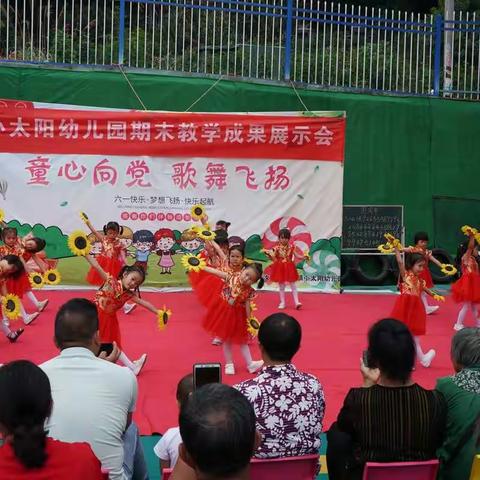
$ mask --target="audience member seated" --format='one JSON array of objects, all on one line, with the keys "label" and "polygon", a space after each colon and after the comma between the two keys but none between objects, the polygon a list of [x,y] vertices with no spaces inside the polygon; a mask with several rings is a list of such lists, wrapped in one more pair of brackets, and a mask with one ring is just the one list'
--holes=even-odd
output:
[{"label": "audience member seated", "polygon": [[452,376],[441,378],[437,381],[436,389],[443,394],[447,403],[447,422],[445,440],[437,453],[441,462],[440,466],[439,479],[444,480],[469,480],[474,455],[480,453],[479,439],[480,415],[480,328],[464,328],[453,336],[451,348],[451,357],[453,366],[456,373]]},{"label": "audience member seated", "polygon": [[103,468],[108,471],[110,480],[123,480],[132,478],[134,474],[136,479],[147,478],[146,467],[138,435],[138,429],[131,421],[137,397],[137,381],[135,376],[129,369],[113,364],[120,352],[116,346],[109,357],[98,358],[100,343],[98,328],[98,319],[96,306],[88,300],[80,298],[70,300],[61,307],[56,316],[55,323],[55,343],[61,351],[60,355],[40,366],[48,376],[52,387],[53,411],[47,426],[52,437],[59,440],[70,442],[88,442],[102,463]]},{"label": "audience member seated", "polygon": [[51,412],[52,400],[50,384],[47,375],[38,367],[27,360],[18,360],[0,367],[0,433],[5,443],[0,449],[0,478],[20,480],[44,480],[48,479],[63,480],[100,480],[105,478],[101,471],[101,465],[88,443],[66,443],[48,438],[44,425]]},{"label": "audience member seated", "polygon": [[384,319],[373,325],[368,334],[367,366],[361,360],[361,370],[364,380],[362,388],[351,388],[336,421],[327,434],[327,462],[330,480],[361,479],[365,462],[389,462],[422,461],[436,458],[436,450],[442,443],[445,430],[446,414],[446,401],[439,392],[427,390],[412,382],[411,375],[415,360],[415,345],[411,333],[403,323],[393,319]]},{"label": "audience member seated", "polygon": [[255,378],[243,382],[235,386],[250,402],[254,409],[257,421],[257,431],[262,435],[262,443],[254,455],[259,458],[269,458],[304,455],[318,453],[325,407],[324,396],[322,386],[314,376],[298,371],[292,363],[292,359],[299,349],[302,335],[301,327],[296,319],[283,313],[277,313],[269,316],[261,323],[258,336],[264,367]]},{"label": "audience member seated", "polygon": [[179,422],[182,441],[179,452],[180,456],[171,478],[173,480],[246,480],[250,479],[249,466],[252,455],[260,440],[255,428],[255,415],[252,407],[243,395],[231,387],[225,385],[213,383],[204,386],[195,391],[181,407]]},{"label": "audience member seated", "polygon": [[[178,456],[179,446],[182,442],[179,426],[172,428],[168,429],[159,441],[154,448],[154,452],[160,460],[160,470],[167,468],[173,468],[177,462]],[[179,409],[189,397],[193,391],[193,374],[188,374],[181,379],[177,386],[176,397]]]}]

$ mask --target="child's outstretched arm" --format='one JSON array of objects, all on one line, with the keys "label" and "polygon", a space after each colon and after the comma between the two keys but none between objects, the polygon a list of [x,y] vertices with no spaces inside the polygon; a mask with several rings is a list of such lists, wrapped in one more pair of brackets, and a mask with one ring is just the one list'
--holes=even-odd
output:
[{"label": "child's outstretched arm", "polygon": [[[31,258],[36,264],[42,273],[45,273],[46,270],[45,270],[43,262],[40,260],[36,254],[32,254]],[[26,264],[25,266],[25,267],[27,271]]]},{"label": "child's outstretched arm", "polygon": [[90,254],[86,254],[85,257],[87,261],[99,274],[101,276],[103,280],[107,280],[108,279],[108,275],[98,263],[95,258],[93,258]]},{"label": "child's outstretched arm", "polygon": [[207,266],[202,270],[208,273],[210,273],[224,280],[226,280],[228,275],[227,273],[217,269],[213,268]]},{"label": "child's outstretched arm", "polygon": [[445,299],[445,297],[441,295],[430,289],[426,288],[424,288],[423,291],[433,298],[438,301],[444,301]]},{"label": "child's outstretched arm", "polygon": [[216,254],[217,254],[222,261],[225,261],[227,258],[226,254],[223,251],[217,243],[213,240],[207,240],[207,242],[209,242],[214,249]]},{"label": "child's outstretched arm", "polygon": [[91,232],[97,239],[99,242],[103,242],[103,235],[96,230],[91,223],[88,217],[87,218],[85,214],[82,215],[85,215],[84,220],[84,222],[87,226]]},{"label": "child's outstretched arm", "polygon": [[469,241],[466,253],[465,252],[465,256],[467,259],[472,255],[475,245],[475,236],[472,234],[470,234],[469,239]]},{"label": "child's outstretched arm", "polygon": [[142,299],[136,295],[133,295],[131,299],[133,302],[145,308],[155,314],[157,314],[158,310],[153,304],[147,301]]},{"label": "child's outstretched arm", "polygon": [[395,254],[401,277],[404,279],[406,274],[405,265],[401,255],[401,252],[399,248],[395,248]]},{"label": "child's outstretched arm", "polygon": [[249,301],[248,300],[245,304],[246,311],[247,317],[247,319],[250,319],[251,315],[251,306]]}]

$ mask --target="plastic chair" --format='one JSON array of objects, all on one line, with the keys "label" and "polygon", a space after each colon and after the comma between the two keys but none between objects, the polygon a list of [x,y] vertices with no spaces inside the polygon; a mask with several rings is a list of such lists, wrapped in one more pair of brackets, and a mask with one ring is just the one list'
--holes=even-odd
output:
[{"label": "plastic chair", "polygon": [[173,471],[173,469],[171,468],[164,468],[162,471],[162,475],[161,479],[164,480],[168,480],[171,475]]},{"label": "plastic chair", "polygon": [[470,480],[480,480],[480,455],[475,455],[472,465],[472,467],[470,476]]},{"label": "plastic chair", "polygon": [[292,457],[288,457],[276,459],[252,459],[251,464],[251,480],[311,480],[316,477],[319,464],[319,454]]},{"label": "plastic chair", "polygon": [[363,480],[435,480],[439,466],[439,460],[429,460],[431,461],[411,462],[379,463],[367,462],[364,469],[363,476]]}]

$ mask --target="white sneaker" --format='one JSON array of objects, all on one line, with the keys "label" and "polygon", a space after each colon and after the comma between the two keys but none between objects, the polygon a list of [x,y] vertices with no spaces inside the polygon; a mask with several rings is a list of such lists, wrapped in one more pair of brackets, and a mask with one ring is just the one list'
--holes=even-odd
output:
[{"label": "white sneaker", "polygon": [[235,370],[234,365],[233,363],[227,363],[229,364],[225,364],[225,366],[224,371],[225,375],[233,375],[235,374]]},{"label": "white sneaker", "polygon": [[285,304],[284,302],[280,302],[279,306],[278,304],[278,309],[281,310],[285,309]]},{"label": "white sneaker", "polygon": [[217,346],[221,346],[223,342],[222,341],[220,338],[216,337],[214,339],[213,337],[211,344]]},{"label": "white sneaker", "polygon": [[431,349],[424,355],[422,359],[420,359],[420,362],[423,367],[428,368],[433,360],[436,354],[435,350]]},{"label": "white sneaker", "polygon": [[46,307],[48,305],[49,301],[47,298],[46,300],[38,302],[38,310],[39,312],[43,312],[43,311]]},{"label": "white sneaker", "polygon": [[439,309],[439,306],[427,306],[426,309],[426,314],[429,315],[435,312]]},{"label": "white sneaker", "polygon": [[25,318],[24,319],[24,323],[25,325],[29,325],[39,316],[39,312],[35,312],[35,313],[30,314]]},{"label": "white sneaker", "polygon": [[133,373],[137,376],[139,375],[145,365],[147,358],[147,354],[143,354],[138,360],[133,361],[134,366]]},{"label": "white sneaker", "polygon": [[302,303],[299,302],[295,304],[295,308],[298,310],[302,308]]},{"label": "white sneaker", "polygon": [[262,368],[264,363],[263,360],[259,360],[257,361],[252,361],[247,367],[249,373],[254,373],[261,369]]},{"label": "white sneaker", "polygon": [[135,309],[137,305],[134,303],[130,304],[126,303],[124,306],[124,312],[125,314],[129,314],[131,312]]},{"label": "white sneaker", "polygon": [[455,331],[459,331],[463,329],[464,327],[464,325],[459,323],[455,323],[453,327],[453,328]]}]

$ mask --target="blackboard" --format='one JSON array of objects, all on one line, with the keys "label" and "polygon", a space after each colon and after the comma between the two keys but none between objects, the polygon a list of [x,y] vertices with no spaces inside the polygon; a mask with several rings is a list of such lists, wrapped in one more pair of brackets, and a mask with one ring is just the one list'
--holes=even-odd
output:
[{"label": "blackboard", "polygon": [[401,239],[403,230],[403,206],[395,205],[364,205],[362,206],[343,206],[343,222],[342,245],[342,249],[376,249],[379,244],[385,243],[384,233],[392,233],[397,238]]}]

